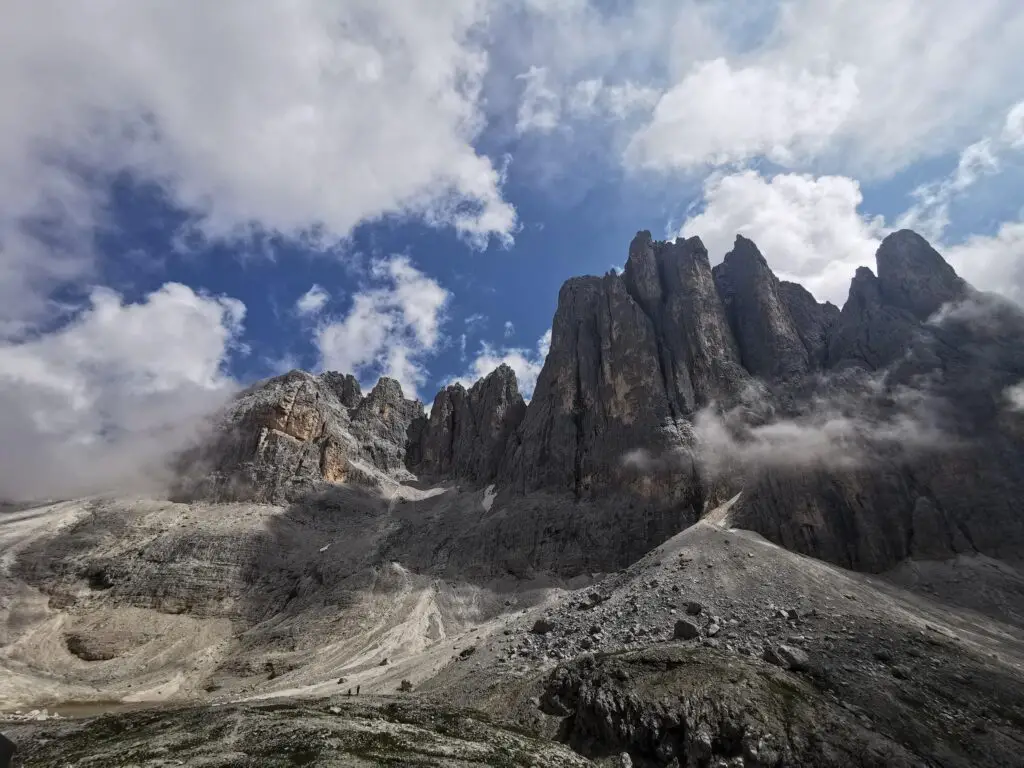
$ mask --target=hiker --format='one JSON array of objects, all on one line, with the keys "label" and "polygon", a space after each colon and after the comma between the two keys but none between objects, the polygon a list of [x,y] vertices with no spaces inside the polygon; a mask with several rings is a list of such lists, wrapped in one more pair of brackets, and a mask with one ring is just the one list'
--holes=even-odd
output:
[{"label": "hiker", "polygon": [[360,689],[361,686],[357,685],[356,690],[356,695],[359,695]]}]

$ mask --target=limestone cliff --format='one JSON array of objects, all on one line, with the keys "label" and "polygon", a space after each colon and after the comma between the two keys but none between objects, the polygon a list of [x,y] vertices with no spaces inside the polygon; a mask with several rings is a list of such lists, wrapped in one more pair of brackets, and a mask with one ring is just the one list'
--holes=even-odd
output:
[{"label": "limestone cliff", "polygon": [[409,465],[418,473],[437,478],[455,477],[483,483],[494,478],[510,436],[519,425],[525,413],[526,405],[519,391],[515,374],[508,365],[503,364],[468,389],[456,382],[437,393],[428,419],[423,419],[415,426],[416,434],[409,446]]},{"label": "limestone cliff", "polygon": [[[429,417],[389,379],[382,379],[365,398],[352,375],[293,372],[253,387],[239,397],[218,425],[214,438],[184,460],[184,496],[290,500],[326,483],[387,485],[413,478],[498,488],[497,493],[534,496],[550,507],[510,528],[494,514],[460,531],[461,540],[490,552],[495,564],[544,550],[544,559],[583,546],[571,536],[613,536],[617,527],[639,543],[614,550],[615,565],[742,489],[734,520],[793,549],[861,570],[884,570],[908,557],[943,558],[970,551],[1005,558],[1024,558],[1024,521],[1015,509],[1024,492],[1024,420],[1007,406],[1004,391],[1024,379],[1024,315],[1018,307],[971,289],[925,240],[911,231],[886,236],[877,251],[876,271],[858,268],[843,309],[820,303],[799,285],[778,280],[755,244],[742,236],[715,269],[698,237],[661,243],[642,231],[632,240],[624,273],[568,279],[560,291],[549,352],[529,406],[522,400],[513,371],[504,365],[468,389],[455,383],[437,394]],[[794,434],[815,435],[818,456],[781,460],[794,450],[783,442]],[[565,526],[559,522],[575,502],[602,519]],[[829,431],[839,424],[844,448],[838,451]],[[636,518],[628,524],[606,511],[615,508]],[[719,430],[712,438],[725,446],[708,446],[708,424]],[[603,566],[579,550],[589,569]]]},{"label": "limestone cliff", "polygon": [[329,372],[319,376],[296,370],[255,385],[241,394],[221,417],[209,439],[179,460],[180,480],[174,491],[175,497],[232,500],[284,501],[298,498],[323,483],[353,483],[372,486],[412,478],[405,466],[407,431],[424,410],[419,402],[404,399],[399,383],[384,377],[364,398],[354,377]]}]

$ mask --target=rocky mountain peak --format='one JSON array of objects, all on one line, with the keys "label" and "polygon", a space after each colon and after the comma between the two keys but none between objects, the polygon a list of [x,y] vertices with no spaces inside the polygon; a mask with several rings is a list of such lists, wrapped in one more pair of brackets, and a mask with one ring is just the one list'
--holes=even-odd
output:
[{"label": "rocky mountain peak", "polygon": [[334,371],[328,371],[320,375],[322,379],[332,390],[341,404],[350,409],[355,408],[363,398],[361,387],[357,379],[351,374],[344,374]]},{"label": "rocky mountain peak", "polygon": [[879,289],[886,303],[909,311],[919,320],[926,320],[944,304],[964,298],[967,294],[967,285],[935,249],[922,237],[913,231],[904,229],[890,234],[884,238],[876,253]]},{"label": "rocky mountain peak", "polygon": [[421,403],[405,399],[399,382],[383,377],[364,398],[357,380],[349,374],[329,372],[317,376],[298,369],[261,382],[241,393],[221,417],[207,440],[181,457],[178,468],[180,479],[173,493],[179,498],[236,499],[281,502],[301,497],[324,483],[348,483],[375,486],[412,478],[404,463],[409,429],[423,411]]},{"label": "rocky mountain peak", "polygon": [[[752,375],[770,380],[787,378],[807,372],[812,368],[811,355],[802,338],[785,298],[786,293],[755,244],[739,234],[733,248],[713,271],[716,286],[723,302],[728,319],[741,351],[742,364]],[[815,336],[821,332],[816,328],[807,328],[804,335]],[[799,302],[802,297],[794,294],[789,297]]]},{"label": "rocky mountain peak", "polygon": [[504,454],[509,437],[519,425],[525,413],[526,405],[519,391],[516,375],[510,366],[503,364],[466,390],[461,383],[450,384],[436,395],[429,417],[413,427],[416,433],[410,446],[409,464],[418,473],[434,477],[455,477],[481,483],[489,481],[495,477]]}]

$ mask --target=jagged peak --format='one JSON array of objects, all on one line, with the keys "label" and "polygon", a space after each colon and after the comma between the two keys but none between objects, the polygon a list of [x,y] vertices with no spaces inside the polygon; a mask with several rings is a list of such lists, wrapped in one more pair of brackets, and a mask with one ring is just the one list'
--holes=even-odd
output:
[{"label": "jagged peak", "polygon": [[886,235],[876,252],[876,265],[881,294],[887,304],[909,311],[922,320],[932,315],[944,304],[964,297],[970,287],[957,274],[953,267],[936,251],[924,237],[908,228]]},{"label": "jagged peak", "polygon": [[484,386],[488,383],[494,381],[498,381],[507,386],[511,385],[518,392],[518,381],[514,369],[506,363],[502,362],[493,370],[474,383],[472,387]]},{"label": "jagged peak", "polygon": [[379,399],[395,397],[405,399],[401,384],[396,379],[386,376],[382,376],[367,395],[367,399]]},{"label": "jagged peak", "polygon": [[767,261],[754,242],[741,234],[737,234],[732,248],[724,257],[723,264],[727,270],[737,269],[742,270],[753,268],[760,272],[766,271],[773,274]]}]

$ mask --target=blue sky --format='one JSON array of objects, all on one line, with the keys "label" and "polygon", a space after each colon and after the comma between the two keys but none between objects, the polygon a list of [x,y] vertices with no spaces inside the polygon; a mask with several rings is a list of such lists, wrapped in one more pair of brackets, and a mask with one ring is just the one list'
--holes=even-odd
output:
[{"label": "blue sky", "polygon": [[367,386],[384,373],[427,402],[450,380],[470,381],[505,360],[514,366],[528,395],[538,373],[559,287],[567,277],[621,266],[633,233],[648,228],[658,237],[699,234],[717,263],[739,231],[755,239],[777,273],[840,305],[855,267],[869,264],[880,237],[898,226],[912,226],[930,238],[969,281],[1020,301],[1024,295],[1024,91],[1019,78],[1024,9],[1016,0],[788,0],[784,2],[537,0],[368,0],[68,2],[55,14],[32,0],[16,0],[0,36],[0,296],[0,436],[19,449],[0,473],[0,495],[38,491],[33,465],[75,464],[69,484],[124,482],[191,438],[213,408],[239,386],[292,368],[353,370]]}]

